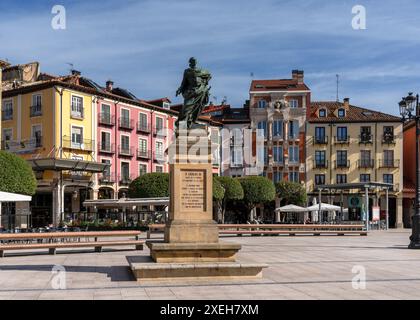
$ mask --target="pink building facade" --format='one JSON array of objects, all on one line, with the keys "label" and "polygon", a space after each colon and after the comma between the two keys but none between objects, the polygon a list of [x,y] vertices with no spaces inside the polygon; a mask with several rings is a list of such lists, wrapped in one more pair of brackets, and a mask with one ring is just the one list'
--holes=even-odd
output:
[{"label": "pink building facade", "polygon": [[110,164],[109,170],[97,176],[96,189],[99,199],[117,199],[128,195],[128,187],[131,181],[143,174],[153,172],[169,172],[169,166],[165,152],[173,138],[173,130],[176,119],[176,112],[144,102],[134,104],[108,99],[97,99],[97,156],[98,162]]}]

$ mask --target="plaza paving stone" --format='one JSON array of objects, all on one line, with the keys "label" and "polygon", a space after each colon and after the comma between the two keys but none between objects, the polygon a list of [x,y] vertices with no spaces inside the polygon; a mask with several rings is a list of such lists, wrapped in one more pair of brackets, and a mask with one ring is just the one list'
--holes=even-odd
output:
[{"label": "plaza paving stone", "polygon": [[[390,231],[373,231],[366,237],[351,236],[343,237],[328,236],[322,237],[290,237],[286,236],[274,237],[222,237],[222,241],[242,244],[242,249],[237,257],[240,262],[255,262],[266,263],[270,266],[263,271],[263,279],[238,281],[179,281],[167,283],[155,282],[140,284],[135,281],[129,269],[127,258],[134,256],[149,256],[147,246],[143,251],[128,250],[124,248],[97,253],[77,250],[63,251],[54,256],[44,254],[28,255],[24,252],[10,252],[0,260],[0,300],[19,299],[81,299],[85,300],[108,299],[129,299],[138,300],[161,299],[223,299],[378,299],[420,299],[420,250],[407,250],[409,230],[392,230]],[[66,290],[54,290],[51,283],[55,276],[51,271],[54,265],[62,265],[66,270]],[[353,266],[363,266],[366,271],[366,289],[352,289],[352,279],[355,275],[352,271]]]}]

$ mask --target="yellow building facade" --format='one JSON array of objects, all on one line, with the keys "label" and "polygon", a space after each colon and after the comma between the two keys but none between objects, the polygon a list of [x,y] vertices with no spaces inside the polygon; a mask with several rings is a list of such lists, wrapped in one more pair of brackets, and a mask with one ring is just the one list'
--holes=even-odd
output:
[{"label": "yellow building facade", "polygon": [[[394,227],[402,227],[403,154],[403,127],[399,118],[379,112],[350,105],[348,98],[343,102],[312,102],[310,114],[307,124],[306,145],[307,154],[306,161],[306,187],[310,201],[319,194],[316,186],[323,185],[346,184],[364,182],[379,182],[390,183],[394,185],[393,189],[389,191],[389,226]],[[344,197],[337,193],[324,194],[322,201],[339,205],[343,202],[344,206],[350,208],[341,219],[346,220],[361,220],[361,207],[351,205],[350,200],[361,198],[355,203],[362,203],[361,199],[362,195],[358,190],[345,191]],[[379,206],[382,218],[385,211],[385,191],[373,189],[369,195],[369,211],[372,215],[372,206]]]},{"label": "yellow building facade", "polygon": [[78,75],[74,75],[64,79],[40,79],[36,81],[20,81],[5,88],[2,99],[2,149],[15,153],[29,161],[36,175],[38,183],[37,192],[31,204],[32,214],[32,223],[34,227],[50,224],[58,225],[67,213],[79,212],[83,202],[86,198],[91,197],[92,175],[103,171],[105,165],[95,162],[96,120],[95,94],[77,84]]}]

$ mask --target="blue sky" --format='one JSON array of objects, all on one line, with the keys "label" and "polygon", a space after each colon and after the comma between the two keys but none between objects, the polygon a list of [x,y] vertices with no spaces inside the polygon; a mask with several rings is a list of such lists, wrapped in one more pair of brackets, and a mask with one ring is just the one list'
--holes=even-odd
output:
[{"label": "blue sky", "polygon": [[[55,74],[67,74],[69,61],[86,76],[103,85],[107,79],[112,79],[116,86],[125,87],[141,98],[150,99],[166,96],[177,102],[174,95],[189,57],[194,55],[201,65],[212,72],[212,95],[218,98],[215,102],[220,102],[225,95],[232,105],[241,106],[247,98],[252,72],[255,79],[289,78],[292,69],[304,69],[306,82],[312,89],[313,100],[335,100],[336,74],[341,74],[340,98],[350,97],[352,103],[395,114],[398,101],[409,91],[420,91],[420,2],[415,0],[385,1],[351,0],[334,1],[312,0],[261,0],[257,1],[233,0],[158,0],[44,1],[0,0],[0,59],[7,59],[13,63],[23,63],[36,60],[41,62],[42,71]],[[67,30],[53,30],[51,26],[51,10],[54,4],[64,5],[67,12]],[[365,6],[367,11],[367,30],[352,30],[352,7],[359,4]]]}]

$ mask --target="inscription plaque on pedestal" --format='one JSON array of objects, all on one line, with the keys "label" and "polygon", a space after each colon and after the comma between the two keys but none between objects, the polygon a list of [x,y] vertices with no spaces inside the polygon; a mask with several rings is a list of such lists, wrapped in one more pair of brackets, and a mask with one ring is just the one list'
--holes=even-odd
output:
[{"label": "inscription plaque on pedestal", "polygon": [[207,211],[206,196],[206,170],[181,169],[180,173],[181,175],[181,191],[180,189],[181,210],[186,211]]}]

